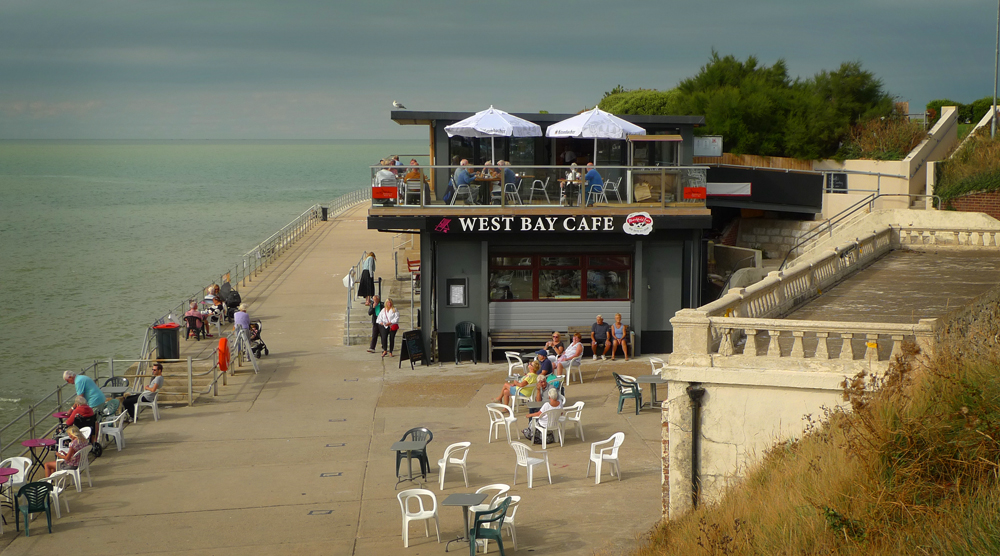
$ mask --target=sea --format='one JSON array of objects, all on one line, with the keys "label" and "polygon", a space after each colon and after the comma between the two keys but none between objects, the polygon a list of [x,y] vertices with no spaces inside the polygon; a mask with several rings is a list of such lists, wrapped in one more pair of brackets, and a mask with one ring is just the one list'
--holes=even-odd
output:
[{"label": "sea", "polygon": [[427,162],[428,144],[424,141],[333,140],[329,141],[230,142],[210,141],[0,141],[0,428],[57,387],[64,369],[78,371],[97,360],[137,357],[149,323],[213,282],[242,255],[309,208],[370,184],[370,166],[392,154]]}]

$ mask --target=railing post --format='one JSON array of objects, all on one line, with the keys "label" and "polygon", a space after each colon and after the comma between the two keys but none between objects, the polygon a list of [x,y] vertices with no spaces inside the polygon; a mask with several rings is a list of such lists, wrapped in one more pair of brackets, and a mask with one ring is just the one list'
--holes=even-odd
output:
[{"label": "railing post", "polygon": [[30,435],[32,439],[37,438],[35,431],[34,410],[35,406],[33,405],[29,407],[29,425]]},{"label": "railing post", "polygon": [[108,359],[108,360],[110,376],[113,378],[115,377],[114,365],[114,361],[113,357],[112,357]]},{"label": "railing post", "polygon": [[189,355],[187,358],[187,364],[188,386],[188,405],[191,406],[193,405],[193,369],[192,356]]}]

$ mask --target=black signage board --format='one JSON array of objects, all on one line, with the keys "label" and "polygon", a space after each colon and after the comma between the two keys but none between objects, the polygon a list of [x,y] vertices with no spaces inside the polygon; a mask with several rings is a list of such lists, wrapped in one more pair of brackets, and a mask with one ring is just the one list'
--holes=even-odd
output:
[{"label": "black signage board", "polygon": [[409,359],[411,366],[411,370],[415,368],[413,363],[418,360],[425,366],[429,365],[423,350],[422,331],[418,329],[405,332],[402,337],[399,367],[400,368],[404,359]]},{"label": "black signage board", "polygon": [[534,233],[552,232],[557,233],[602,233],[615,232],[636,235],[646,235],[653,230],[653,220],[647,212],[636,212],[625,216],[603,216],[577,215],[557,216],[535,215],[522,216],[502,215],[480,216],[445,216],[437,218],[432,228],[433,232],[449,234],[497,232]]}]

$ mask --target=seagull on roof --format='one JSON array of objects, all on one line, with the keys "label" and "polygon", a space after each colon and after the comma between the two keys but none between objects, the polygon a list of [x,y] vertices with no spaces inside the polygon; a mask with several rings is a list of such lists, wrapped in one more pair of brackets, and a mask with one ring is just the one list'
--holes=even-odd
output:
[{"label": "seagull on roof", "polygon": [[404,109],[405,109],[405,106],[404,106],[400,103],[399,102],[394,100],[393,103],[392,103],[395,108]]}]

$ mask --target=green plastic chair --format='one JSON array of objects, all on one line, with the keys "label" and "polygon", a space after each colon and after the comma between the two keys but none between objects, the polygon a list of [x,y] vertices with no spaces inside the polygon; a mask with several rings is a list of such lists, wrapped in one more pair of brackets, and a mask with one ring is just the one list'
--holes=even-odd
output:
[{"label": "green plastic chair", "polygon": [[502,539],[501,528],[508,507],[511,502],[511,498],[507,497],[493,509],[474,513],[474,523],[472,528],[469,533],[470,545],[470,556],[475,556],[478,545],[477,539],[494,540],[498,543],[501,556],[505,556]]},{"label": "green plastic chair", "polygon": [[463,321],[456,325],[455,362],[457,366],[459,362],[461,352],[471,352],[472,356],[472,362],[477,365],[478,357],[478,347],[476,341],[476,329],[475,324],[469,321]]},{"label": "green plastic chair", "polygon": [[622,411],[623,404],[626,399],[634,399],[636,403],[636,415],[638,415],[642,404],[642,399],[641,390],[638,383],[624,378],[617,373],[612,373],[614,377],[616,385],[620,393],[618,405],[618,413]]},{"label": "green plastic chair", "polygon": [[[22,513],[24,517],[25,530],[26,536],[29,536],[29,514],[34,513],[45,512],[47,518],[49,534],[52,532],[51,525],[51,517],[50,500],[52,488],[52,484],[45,482],[33,482],[27,484],[20,488],[14,500],[15,508],[15,518],[18,511]],[[28,505],[20,505],[20,499],[23,496]],[[16,529],[19,531],[20,520],[16,518]]]}]

